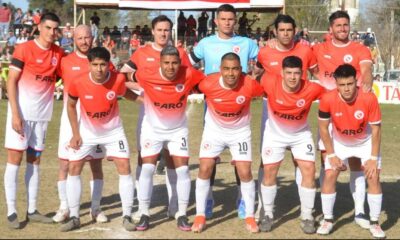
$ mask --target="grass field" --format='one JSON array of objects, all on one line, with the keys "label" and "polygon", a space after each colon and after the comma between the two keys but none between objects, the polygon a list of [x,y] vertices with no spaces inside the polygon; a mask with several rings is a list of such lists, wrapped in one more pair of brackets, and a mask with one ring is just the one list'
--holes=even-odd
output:
[{"label": "grass field", "polygon": [[[231,239],[250,238],[325,238],[317,235],[306,235],[301,232],[299,225],[299,201],[297,193],[297,188],[293,180],[294,172],[293,165],[288,157],[282,164],[279,175],[279,187],[276,201],[275,226],[271,233],[250,234],[245,230],[243,221],[238,219],[235,207],[236,191],[233,169],[229,162],[230,156],[226,150],[222,156],[222,163],[218,165],[216,185],[214,189],[214,196],[216,200],[213,219],[207,222],[208,228],[202,234],[185,233],[178,230],[175,221],[166,218],[166,209],[167,195],[163,176],[155,176],[155,185],[153,193],[151,228],[145,232],[128,232],[123,229],[121,223],[121,205],[118,193],[118,178],[114,165],[110,162],[104,161],[103,165],[105,176],[105,180],[102,203],[102,208],[111,221],[105,224],[91,223],[89,217],[90,198],[89,187],[90,172],[86,166],[83,175],[83,189],[81,213],[82,228],[77,231],[66,233],[59,232],[57,224],[50,225],[34,224],[23,222],[23,230],[9,230],[6,226],[6,211],[3,180],[0,181],[0,193],[2,200],[0,206],[0,238],[121,238],[227,238]],[[383,168],[382,175],[383,195],[383,210],[381,219],[382,227],[386,232],[388,238],[400,238],[400,225],[398,221],[400,214],[400,169],[398,161],[400,154],[400,106],[392,105],[382,105],[383,121],[382,144]],[[58,100],[55,104],[53,119],[48,130],[46,150],[43,154],[41,166],[40,196],[37,204],[40,212],[53,216],[58,206],[57,180],[58,168],[57,152],[59,119],[61,114],[62,103]],[[360,229],[353,222],[353,204],[348,186],[348,172],[344,172],[340,178],[337,189],[338,194],[335,210],[336,225],[333,233],[327,238],[370,238],[369,231]],[[202,131],[202,121],[203,109],[202,104],[189,104],[188,109],[190,136],[190,149],[191,157],[190,164],[192,184],[190,206],[188,214],[191,222],[195,214],[195,199],[194,188],[198,165],[198,154]],[[135,132],[138,109],[137,104],[125,101],[120,101],[121,112],[132,153],[131,162],[135,169],[137,152],[135,150],[136,143]],[[253,175],[256,180],[260,158],[258,154],[260,146],[259,140],[260,132],[261,100],[255,100],[252,105],[253,157]],[[20,222],[24,220],[26,209],[26,198],[24,182],[25,162],[19,171],[18,210]],[[3,100],[0,104],[0,125],[5,126],[7,102]],[[315,134],[316,128],[316,105],[314,105],[310,114],[310,123]],[[6,160],[6,152],[1,147],[2,164],[0,164],[1,179],[3,179]],[[316,199],[315,216],[319,217],[321,213],[321,203],[319,192]],[[4,146],[4,126],[0,131],[0,145]],[[317,170],[320,165],[317,160]]]}]

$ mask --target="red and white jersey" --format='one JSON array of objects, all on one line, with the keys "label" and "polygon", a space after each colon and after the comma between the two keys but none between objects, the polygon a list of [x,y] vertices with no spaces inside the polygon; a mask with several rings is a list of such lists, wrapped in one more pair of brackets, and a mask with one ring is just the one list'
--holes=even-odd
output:
[{"label": "red and white jersey", "polygon": [[17,88],[17,99],[20,110],[21,116],[24,120],[37,121],[50,121],[51,119],[53,107],[54,91],[56,79],[56,71],[64,52],[61,48],[54,44],[47,48],[42,47],[36,40],[32,40],[18,45],[14,51],[11,63],[10,68],[21,72]]},{"label": "red and white jersey", "polygon": [[333,138],[344,145],[357,145],[366,141],[371,137],[371,130],[369,124],[381,124],[381,113],[377,98],[373,93],[365,93],[361,90],[357,90],[357,96],[354,102],[348,103],[343,100],[338,91],[333,90],[321,98],[319,108],[319,118],[328,120],[330,119],[333,125]]},{"label": "red and white jersey", "polygon": [[144,90],[144,99],[145,117],[153,127],[159,130],[170,130],[186,126],[186,118],[185,111],[187,103],[187,98],[191,90],[205,77],[203,73],[193,68],[189,67],[181,66],[174,81],[163,78],[160,67],[146,68],[140,68],[136,73],[136,78],[141,86]]},{"label": "red and white jersey", "polygon": [[291,136],[309,129],[309,126],[307,120],[310,109],[313,101],[319,99],[326,91],[321,85],[305,80],[301,80],[301,86],[297,92],[291,93],[284,90],[282,77],[274,75],[269,76],[264,74],[262,78],[263,86],[268,99],[268,118],[267,123],[272,131],[280,135],[289,135]]},{"label": "red and white jersey", "polygon": [[237,86],[233,89],[225,87],[220,73],[213,73],[215,74],[208,75],[205,80],[200,83],[198,87],[201,92],[204,93],[207,105],[207,111],[205,115],[205,123],[219,129],[238,129],[249,125],[251,117],[250,114],[250,106],[252,98],[263,95],[263,88],[258,83],[258,82],[245,75],[241,75]]},{"label": "red and white jersey", "polygon": [[126,80],[124,75],[110,71],[106,81],[102,83],[96,83],[91,77],[90,72],[70,82],[69,91],[68,93],[70,97],[79,99],[81,116],[80,123],[80,133],[82,137],[104,137],[109,136],[116,132],[120,131],[122,127],[122,123],[119,114],[118,99],[117,101],[118,96],[123,96],[126,90],[125,83]]},{"label": "red and white jersey", "polygon": [[322,85],[329,90],[336,88],[336,83],[333,74],[337,67],[345,63],[350,64],[356,69],[356,77],[358,81],[358,85],[360,85],[362,78],[361,73],[360,64],[364,62],[372,62],[371,54],[369,49],[361,43],[350,41],[345,45],[337,45],[332,42],[334,41],[327,41],[313,46],[313,52],[317,59],[319,69],[318,78],[321,84]]},{"label": "red and white jersey", "polygon": [[[76,52],[72,52],[74,53],[69,54],[61,59],[60,67],[58,70],[58,74],[62,79],[64,88],[63,89],[63,93],[64,107],[68,98],[68,92],[69,86],[71,81],[80,77],[81,76],[86,76],[89,72],[89,61],[86,55]],[[114,66],[110,60],[109,65],[110,71],[116,71]]]},{"label": "red and white jersey", "polygon": [[278,47],[273,49],[268,46],[261,48],[259,52],[257,61],[262,65],[265,70],[266,74],[270,75],[272,74],[281,75],[282,67],[282,63],[283,59],[289,56],[295,56],[299,57],[302,61],[303,65],[302,71],[303,71],[302,79],[308,79],[307,70],[317,67],[317,62],[312,50],[309,46],[296,42],[290,50],[283,50]]},{"label": "red and white jersey", "polygon": [[[160,57],[161,49],[156,48],[153,44],[148,44],[146,45],[138,48],[130,58],[130,59],[127,63],[127,64],[132,70],[136,70],[144,68],[149,68],[160,67]],[[181,63],[182,67],[183,66],[191,67],[192,66],[189,59],[187,54],[183,49],[179,48],[178,49],[180,55]]]}]

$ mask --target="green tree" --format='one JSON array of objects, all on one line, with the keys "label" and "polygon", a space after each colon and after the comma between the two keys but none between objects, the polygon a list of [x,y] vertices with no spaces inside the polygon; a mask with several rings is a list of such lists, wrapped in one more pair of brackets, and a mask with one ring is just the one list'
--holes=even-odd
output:
[{"label": "green tree", "polygon": [[310,30],[319,31],[323,30],[327,30],[328,26],[329,7],[330,1],[328,0],[291,0],[286,2],[286,13],[290,15],[295,19],[297,24],[299,28],[307,27]]}]

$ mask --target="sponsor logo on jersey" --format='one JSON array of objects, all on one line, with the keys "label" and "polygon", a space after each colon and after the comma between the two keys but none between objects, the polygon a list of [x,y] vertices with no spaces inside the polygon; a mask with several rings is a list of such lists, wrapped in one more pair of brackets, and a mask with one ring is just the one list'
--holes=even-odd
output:
[{"label": "sponsor logo on jersey", "polygon": [[109,109],[107,111],[97,112],[86,112],[88,117],[93,118],[101,119],[102,118],[106,117],[110,114],[113,107],[113,104],[111,104]]},{"label": "sponsor logo on jersey", "polygon": [[296,102],[296,106],[299,107],[299,108],[304,106],[305,104],[305,100],[303,99],[301,99]]},{"label": "sponsor logo on jersey", "polygon": [[38,81],[47,82],[51,82],[49,83],[55,82],[55,78],[54,76],[50,76],[36,75],[35,80]]},{"label": "sponsor logo on jersey", "polygon": [[354,113],[354,117],[358,120],[360,120],[364,118],[364,113],[360,110],[358,110]]},{"label": "sponsor logo on jersey", "polygon": [[116,93],[115,92],[111,90],[112,91],[110,91],[106,94],[106,98],[109,100],[113,100],[116,96]]},{"label": "sponsor logo on jersey", "polygon": [[336,117],[340,117],[344,115],[343,114],[342,112],[336,112],[335,115]]},{"label": "sponsor logo on jersey", "polygon": [[72,69],[74,71],[79,71],[81,68],[78,66],[73,66]]},{"label": "sponsor logo on jersey", "polygon": [[275,61],[273,62],[272,63],[271,61],[270,66],[278,66],[279,63]]},{"label": "sponsor logo on jersey", "polygon": [[162,91],[162,87],[158,86],[154,86],[153,89],[160,91]]},{"label": "sponsor logo on jersey", "polygon": [[58,61],[56,57],[52,57],[51,62],[52,65],[55,66],[57,65]]},{"label": "sponsor logo on jersey", "polygon": [[222,102],[224,100],[217,98],[212,100],[215,102]]},{"label": "sponsor logo on jersey", "polygon": [[147,59],[146,57],[146,61],[153,62],[155,61],[155,58],[148,57]]},{"label": "sponsor logo on jersey", "polygon": [[352,55],[348,54],[347,54],[343,57],[343,61],[346,63],[348,63],[352,62],[353,58]]},{"label": "sponsor logo on jersey", "polygon": [[333,58],[329,55],[326,54],[322,56],[325,58],[329,59]]},{"label": "sponsor logo on jersey", "polygon": [[299,120],[303,119],[304,115],[306,112],[306,110],[302,110],[304,111],[301,111],[299,115],[288,114],[286,113],[282,113],[275,111],[274,110],[274,115],[275,115],[280,118],[282,118],[288,120]]},{"label": "sponsor logo on jersey", "polygon": [[282,105],[283,104],[283,100],[277,99],[276,100],[277,103]]},{"label": "sponsor logo on jersey", "polygon": [[356,129],[341,129],[337,127],[337,131],[344,135],[352,136],[363,133],[365,126],[365,122],[363,121],[364,122],[360,123],[358,128]]},{"label": "sponsor logo on jersey", "polygon": [[240,46],[234,46],[233,48],[233,52],[237,54],[239,54],[241,49],[240,50]]},{"label": "sponsor logo on jersey", "polygon": [[93,99],[93,96],[91,95],[85,95],[84,98],[87,99]]},{"label": "sponsor logo on jersey", "polygon": [[175,87],[176,92],[182,92],[185,88],[186,87],[182,84],[177,84]]},{"label": "sponsor logo on jersey", "polygon": [[36,59],[36,62],[39,63],[43,63],[43,60],[41,59]]},{"label": "sponsor logo on jersey", "polygon": [[243,104],[245,101],[245,97],[241,95],[236,98],[236,103],[239,104]]},{"label": "sponsor logo on jersey", "polygon": [[183,107],[183,102],[173,103],[164,103],[154,102],[154,106],[158,107],[162,109],[178,109]]},{"label": "sponsor logo on jersey", "polygon": [[215,112],[219,115],[223,117],[236,117],[241,115],[242,111],[243,110],[241,110],[237,112],[222,112],[215,110]]}]

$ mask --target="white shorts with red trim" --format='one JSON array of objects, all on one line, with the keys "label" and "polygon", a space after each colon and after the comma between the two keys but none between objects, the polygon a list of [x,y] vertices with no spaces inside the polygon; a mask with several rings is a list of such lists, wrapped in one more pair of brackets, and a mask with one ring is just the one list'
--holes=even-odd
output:
[{"label": "white shorts with red trim", "polygon": [[122,159],[129,159],[130,156],[129,145],[122,127],[121,130],[115,134],[105,137],[100,137],[96,139],[86,139],[82,135],[82,144],[78,150],[73,149],[69,147],[69,161],[89,160],[102,158],[101,156],[105,156],[109,159],[117,158]]},{"label": "white shorts with red trim", "polygon": [[36,121],[22,120],[24,136],[17,133],[12,127],[12,120],[10,112],[7,116],[6,124],[5,143],[5,148],[13,150],[21,151],[25,151],[28,147],[33,149],[37,151],[43,151],[45,147],[45,141],[48,123],[47,121]]},{"label": "white shorts with red trim", "polygon": [[[372,146],[372,142],[371,138],[369,139],[363,143],[351,146],[345,145],[333,139],[333,144],[335,152],[338,158],[342,160],[347,166],[348,164],[348,158],[354,157],[360,159],[362,165],[365,165],[366,161],[370,160],[371,156]],[[326,157],[325,162],[325,170],[332,169],[332,167],[329,161]],[[376,157],[378,157],[377,164],[378,169],[381,169],[381,156],[380,154]]]},{"label": "white shorts with red trim", "polygon": [[252,161],[251,129],[248,125],[239,129],[235,129],[231,131],[219,129],[208,127],[206,123],[204,128],[200,150],[199,157],[200,159],[205,158],[214,158],[220,155],[224,150],[224,149],[229,148],[232,156],[232,161]]},{"label": "white shorts with red trim", "polygon": [[[296,133],[293,137],[287,138],[280,136],[275,133],[265,131],[263,144],[262,149],[262,158],[263,164],[276,164],[280,162],[284,159],[285,151],[287,148],[292,152],[294,159],[315,162],[315,149],[311,131],[307,130],[300,133]],[[265,136],[268,135],[268,137]]]},{"label": "white shorts with red trim", "polygon": [[153,156],[159,154],[163,148],[169,149],[170,156],[183,157],[189,157],[188,129],[186,126],[178,128],[171,130],[158,130],[153,128],[148,121],[144,120],[143,119],[141,132],[140,136],[141,158]]}]

